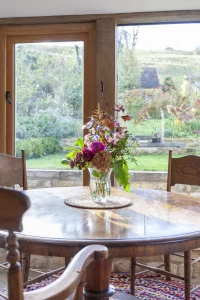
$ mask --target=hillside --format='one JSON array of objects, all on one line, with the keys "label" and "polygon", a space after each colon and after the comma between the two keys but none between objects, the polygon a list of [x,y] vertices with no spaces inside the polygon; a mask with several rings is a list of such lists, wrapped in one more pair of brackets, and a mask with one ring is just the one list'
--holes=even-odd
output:
[{"label": "hillside", "polygon": [[172,50],[174,51],[153,51],[135,50],[135,54],[137,58],[138,62],[140,68],[149,67],[155,67],[157,70],[159,79],[161,83],[163,82],[166,77],[171,77],[177,88],[182,84],[184,75],[188,75],[190,76],[195,75],[199,72],[200,60],[200,56],[191,52]]}]

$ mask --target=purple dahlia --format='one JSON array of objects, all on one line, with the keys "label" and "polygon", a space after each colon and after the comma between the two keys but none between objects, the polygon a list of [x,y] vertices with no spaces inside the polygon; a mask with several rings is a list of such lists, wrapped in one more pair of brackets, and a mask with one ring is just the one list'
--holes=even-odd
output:
[{"label": "purple dahlia", "polygon": [[96,141],[97,142],[93,142],[90,146],[90,149],[94,155],[100,151],[106,150],[106,148],[104,144],[102,142]]}]

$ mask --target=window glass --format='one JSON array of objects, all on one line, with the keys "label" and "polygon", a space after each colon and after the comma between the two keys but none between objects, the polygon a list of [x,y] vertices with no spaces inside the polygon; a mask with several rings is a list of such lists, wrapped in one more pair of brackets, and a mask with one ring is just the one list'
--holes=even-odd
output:
[{"label": "window glass", "polygon": [[46,169],[67,169],[61,164],[64,154],[62,146],[69,146],[73,144],[77,137],[82,136],[83,98],[83,72],[84,42],[75,41],[77,42],[60,42],[38,43],[21,43],[15,45],[15,89],[16,111],[15,125],[16,137],[16,155],[21,156],[20,149],[26,149],[27,168]]},{"label": "window glass", "polygon": [[172,149],[175,156],[186,154],[200,154],[199,148],[200,126],[200,43],[199,35],[200,29],[200,23],[187,23],[183,24],[175,24],[122,26],[118,27],[118,101],[120,105],[124,105],[127,114],[132,117],[132,121],[127,123],[128,128],[131,133],[138,138],[140,145],[138,148],[137,166],[130,163],[130,168],[138,170],[167,170],[167,164],[168,150]]}]

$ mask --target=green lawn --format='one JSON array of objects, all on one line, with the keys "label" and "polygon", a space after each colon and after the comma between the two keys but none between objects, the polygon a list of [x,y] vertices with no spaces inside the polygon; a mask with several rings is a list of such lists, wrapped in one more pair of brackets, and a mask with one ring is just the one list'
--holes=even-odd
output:
[{"label": "green lawn", "polygon": [[58,154],[53,154],[39,158],[27,159],[27,168],[34,169],[66,169],[66,167],[65,166],[61,164],[61,160],[64,158],[65,154],[63,153],[56,153]]},{"label": "green lawn", "polygon": [[[146,155],[140,155],[136,157],[137,161],[137,166],[135,163],[131,162],[129,164],[129,169],[131,170],[135,170],[156,171],[167,171],[168,157],[168,155],[159,154],[150,154]],[[59,154],[51,155],[36,159],[31,159],[27,160],[27,168],[32,169],[62,169],[62,170],[67,168],[61,164],[61,161],[64,156],[64,154],[60,153]]]},{"label": "green lawn", "polygon": [[140,135],[153,135],[154,133],[154,129],[157,128],[157,132],[160,132],[161,128],[161,120],[159,119],[150,119],[145,121],[140,124],[136,125],[131,121],[126,123],[125,125],[127,126],[128,130],[128,132],[132,134],[137,136]]}]

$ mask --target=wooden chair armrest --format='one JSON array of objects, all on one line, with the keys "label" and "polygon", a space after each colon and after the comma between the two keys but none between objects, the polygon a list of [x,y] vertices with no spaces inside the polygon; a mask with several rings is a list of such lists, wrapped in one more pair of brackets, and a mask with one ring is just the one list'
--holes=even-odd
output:
[{"label": "wooden chair armrest", "polygon": [[108,251],[105,246],[97,245],[90,245],[81,250],[79,253],[77,253],[70,263],[67,268],[64,272],[56,281],[45,287],[31,292],[24,292],[24,300],[32,300],[41,299],[39,300],[48,299],[54,300],[64,299],[70,296],[75,290],[78,286],[84,271],[91,262],[97,259],[106,259],[108,256]]}]

